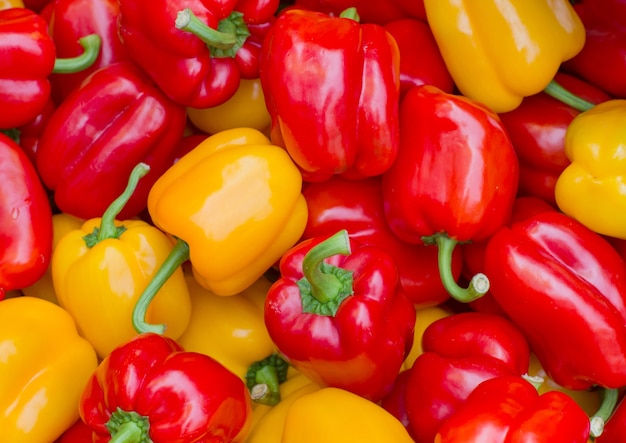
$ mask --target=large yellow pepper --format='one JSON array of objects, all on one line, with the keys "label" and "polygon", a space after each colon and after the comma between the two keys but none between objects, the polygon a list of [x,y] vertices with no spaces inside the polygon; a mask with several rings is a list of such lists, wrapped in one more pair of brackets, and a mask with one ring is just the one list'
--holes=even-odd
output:
[{"label": "large yellow pepper", "polygon": [[[53,285],[60,304],[74,317],[82,335],[90,341],[102,359],[117,347],[139,333],[132,317],[140,296],[152,280],[154,275],[173,249],[172,241],[159,229],[141,220],[120,221],[113,218],[119,211],[119,204],[131,195],[125,191],[124,195],[112,204],[102,218],[96,218],[85,221],[81,228],[70,232],[62,237],[53,252],[51,265]],[[185,330],[189,321],[191,308],[190,298],[183,273],[179,266],[160,289],[147,311],[147,319],[166,324],[165,335],[177,339]]]},{"label": "large yellow pepper", "polygon": [[481,102],[497,113],[510,111],[518,107],[524,97],[541,92],[552,80],[562,62],[575,56],[583,47],[585,40],[585,28],[568,0],[480,0],[423,0],[427,18],[446,65],[458,88],[463,95]]},{"label": "large yellow pepper", "polygon": [[160,177],[151,189],[148,199],[148,209],[154,223],[164,231],[178,238],[177,251],[181,260],[186,259],[183,248],[187,247],[194,275],[201,285],[218,295],[232,295],[242,292],[264,274],[301,236],[307,221],[307,204],[301,192],[302,174],[284,149],[271,144],[268,138],[259,131],[251,128],[237,128],[219,132],[209,137],[184,156]]},{"label": "large yellow pepper", "polygon": [[87,381],[98,365],[96,354],[89,342],[78,335],[75,324],[69,313],[54,303],[38,298],[24,296],[5,300],[0,303],[0,397],[2,404],[0,415],[0,441],[9,443],[51,443],[78,419],[78,404]]},{"label": "large yellow pepper", "polygon": [[626,191],[624,185],[626,177],[626,100],[614,99],[601,103],[575,117],[568,127],[565,136],[565,153],[571,162],[560,175],[555,186],[555,196],[558,207],[565,213],[577,220],[595,232],[620,239],[626,239]]}]

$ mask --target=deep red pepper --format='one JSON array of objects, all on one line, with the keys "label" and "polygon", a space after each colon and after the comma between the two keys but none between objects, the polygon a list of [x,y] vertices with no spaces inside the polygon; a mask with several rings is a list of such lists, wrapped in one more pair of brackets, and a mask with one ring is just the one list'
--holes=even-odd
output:
[{"label": "deep red pepper", "polygon": [[79,418],[75,423],[62,434],[54,443],[93,443],[93,432],[91,428],[84,422]]},{"label": "deep red pepper", "polygon": [[54,200],[60,210],[84,219],[101,216],[107,208],[122,192],[131,170],[141,161],[151,166],[150,173],[140,181],[136,191],[119,215],[123,219],[135,216],[146,207],[148,193],[152,185],[165,170],[172,165],[176,152],[175,146],[183,135],[186,121],[186,110],[164,96],[138,67],[130,62],[120,62],[100,69],[92,74],[59,105],[50,118],[40,139],[36,157],[37,168],[46,186],[54,192]]},{"label": "deep red pepper", "polygon": [[17,143],[4,134],[0,133],[0,181],[2,188],[0,196],[0,300],[3,299],[6,291],[24,288],[33,284],[46,272],[51,258],[52,242],[52,211],[46,192],[30,160]]},{"label": "deep red pepper", "polygon": [[[581,112],[543,92],[525,98],[517,109],[499,115],[511,138],[520,162],[519,194],[539,197],[556,206],[554,191],[556,182],[560,174],[570,163],[564,148],[564,139],[566,130],[573,118]],[[597,104],[610,98],[606,93],[594,86],[568,74],[557,73],[555,80],[568,91],[589,102]]]},{"label": "deep red pepper", "polygon": [[40,137],[49,119],[56,108],[55,104],[51,96],[48,100],[42,111],[32,120],[28,123],[17,128],[16,139],[21,147],[26,153],[33,164],[35,163],[36,151],[37,151]]},{"label": "deep red pepper", "polygon": [[[307,184],[302,191],[307,202],[308,218],[303,237],[308,238],[324,235],[330,235],[342,229],[346,229],[351,237],[363,244],[382,248],[392,256],[397,264],[400,282],[406,295],[417,308],[435,305],[447,300],[449,296],[439,277],[437,250],[425,245],[408,244],[393,234],[385,219],[380,176],[356,180],[347,180],[337,175],[325,181]],[[462,254],[460,249],[453,252],[452,263],[452,273],[455,279],[459,277],[462,267]]]},{"label": "deep red pepper", "polygon": [[528,371],[529,359],[529,349],[527,341],[519,329],[509,321],[501,316],[475,312],[467,312],[452,315],[435,321],[424,331],[422,342],[424,352],[417,357],[409,371],[409,376],[406,383],[405,402],[410,424],[411,434],[417,443],[433,442],[435,435],[441,424],[453,414],[482,381],[492,378],[504,376],[520,376]]},{"label": "deep red pepper", "polygon": [[487,245],[485,260],[485,272],[491,277],[491,294],[511,319],[525,334],[546,373],[559,385],[572,389],[585,389],[595,385],[611,388],[626,386],[626,263],[608,241],[575,220],[557,211],[547,211],[502,228],[492,236]]},{"label": "deep red pepper", "polygon": [[580,17],[585,27],[586,33],[585,44],[580,52],[573,58],[563,64],[563,69],[576,75],[617,97],[626,98],[626,84],[624,80],[626,73],[626,24],[623,19],[626,15],[626,0],[577,0],[574,4],[574,8]]},{"label": "deep red pepper", "polygon": [[338,15],[344,10],[350,7],[356,7],[358,13],[364,23],[372,23],[385,24],[394,20],[408,18],[426,20],[426,15],[423,0],[391,0],[387,1],[357,0],[296,0],[295,4],[300,7],[326,13],[333,15]]},{"label": "deep red pepper", "polygon": [[265,304],[265,321],[269,334],[280,352],[293,367],[323,385],[342,388],[377,402],[389,392],[412,345],[415,320],[415,309],[399,286],[395,262],[383,249],[360,245],[348,237],[346,230],[334,235],[317,237],[300,242],[286,253],[280,261],[281,278],[274,283],[268,292]]},{"label": "deep red pepper", "polygon": [[589,440],[590,430],[589,419],[583,409],[568,395],[559,391],[549,391],[539,396],[536,388],[528,381],[521,377],[505,376],[484,381],[470,394],[464,404],[440,427],[435,441],[439,443],[458,443],[472,441],[481,441],[493,443],[520,442],[585,443]]},{"label": "deep red pepper", "polygon": [[348,10],[343,17],[330,17],[326,14],[298,9],[287,9],[280,14],[263,44],[260,77],[271,119],[271,138],[274,143],[284,147],[301,169],[306,181],[322,181],[337,173],[352,179],[378,175],[388,169],[395,159],[398,147],[399,51],[395,40],[381,25],[361,24],[352,18],[353,10]]},{"label": "deep red pepper", "polygon": [[[236,92],[241,78],[258,78],[260,49],[263,38],[273,20],[279,4],[279,0],[230,0],[217,2],[202,0],[120,0],[119,32],[131,58],[144,69],[165,94],[181,105],[196,108],[204,108],[218,105],[226,101]],[[192,25],[190,29],[185,25],[187,17]],[[152,11],[148,20],[145,15],[148,10]],[[195,33],[204,35],[199,37]]]},{"label": "deep red pepper", "polygon": [[155,443],[212,441],[219,442],[242,442],[248,433],[251,416],[251,402],[248,390],[243,381],[212,358],[204,354],[184,351],[178,343],[167,337],[152,333],[143,333],[112,351],[101,363],[85,387],[79,406],[80,417],[96,434],[94,442],[127,442],[150,441]]},{"label": "deep red pepper", "polygon": [[387,220],[393,232],[406,242],[437,244],[440,258],[440,272],[444,285],[455,299],[467,302],[479,297],[488,290],[488,281],[482,273],[474,276],[468,288],[461,288],[450,274],[450,255],[458,242],[485,240],[508,220],[517,190],[519,166],[513,146],[498,116],[481,104],[462,96],[445,93],[431,85],[415,86],[407,92],[400,106],[400,147],[397,159],[389,170],[383,174],[383,193]]}]

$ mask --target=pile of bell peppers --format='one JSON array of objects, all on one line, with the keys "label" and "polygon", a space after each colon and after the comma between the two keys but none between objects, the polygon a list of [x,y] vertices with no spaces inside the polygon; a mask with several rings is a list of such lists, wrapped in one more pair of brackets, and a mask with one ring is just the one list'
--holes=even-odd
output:
[{"label": "pile of bell peppers", "polygon": [[466,2],[447,0],[222,0],[7,0],[0,3],[0,394],[0,441],[13,443],[192,442],[247,443],[386,442],[427,443],[509,442],[618,443],[626,436],[626,193],[623,188],[626,105],[626,2],[622,0],[525,0]]}]

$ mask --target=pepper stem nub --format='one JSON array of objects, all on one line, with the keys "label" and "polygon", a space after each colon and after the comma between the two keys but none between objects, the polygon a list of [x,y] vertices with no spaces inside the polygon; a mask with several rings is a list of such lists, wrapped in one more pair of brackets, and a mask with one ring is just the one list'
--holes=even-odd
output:
[{"label": "pepper stem nub", "polygon": [[83,53],[78,56],[70,58],[56,58],[52,73],[59,74],[64,74],[80,72],[92,66],[99,55],[102,43],[101,37],[97,34],[90,34],[79,39],[78,42],[84,49]]}]

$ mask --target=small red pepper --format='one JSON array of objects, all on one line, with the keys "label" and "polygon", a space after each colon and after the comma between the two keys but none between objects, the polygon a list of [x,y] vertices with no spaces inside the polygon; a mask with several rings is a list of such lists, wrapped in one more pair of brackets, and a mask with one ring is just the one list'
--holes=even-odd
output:
[{"label": "small red pepper", "polygon": [[316,12],[298,9],[286,9],[278,17],[274,25],[267,35],[262,48],[261,71],[260,78],[271,119],[271,137],[273,142],[285,148],[302,171],[305,181],[322,181],[337,173],[350,178],[359,178],[378,175],[387,170],[395,159],[398,146],[399,52],[397,44],[391,35],[380,25],[359,23],[354,16],[354,9],[350,9],[337,18]]},{"label": "small red pepper", "polygon": [[284,254],[280,262],[281,278],[274,283],[268,292],[265,304],[265,321],[269,334],[280,352],[292,366],[321,385],[342,388],[377,402],[389,392],[412,345],[415,320],[415,309],[399,287],[395,262],[384,250],[359,244],[348,237],[344,229],[333,236],[322,236],[302,241]]},{"label": "small red pepper", "polygon": [[616,388],[626,385],[626,264],[615,248],[604,238],[568,216],[556,211],[546,211],[500,229],[488,241],[485,257],[485,271],[491,278],[491,294],[513,322],[523,331],[542,366],[551,379],[563,387],[578,390],[597,385],[609,388]]},{"label": "small red pepper", "polygon": [[299,7],[325,13],[331,15],[339,15],[341,12],[350,7],[355,7],[361,19],[365,23],[370,23],[385,24],[394,20],[408,18],[415,19],[426,20],[426,14],[423,0],[389,0],[385,1],[359,0],[296,0],[295,5]]},{"label": "small red pepper", "polygon": [[52,242],[52,211],[46,192],[31,162],[23,150],[14,141],[4,134],[0,133],[0,182],[2,186],[0,198],[0,300],[3,299],[6,291],[24,288],[33,284],[46,272],[51,258]]},{"label": "small red pepper", "polygon": [[100,364],[85,387],[79,406],[80,417],[94,432],[94,442],[133,442],[148,441],[156,443],[186,442],[243,442],[249,431],[252,407],[248,390],[242,379],[205,354],[186,351],[173,339],[153,333],[143,333],[112,351]]}]

